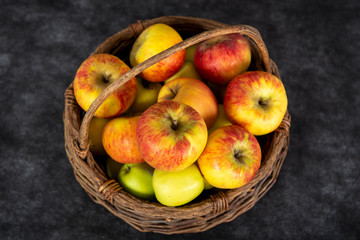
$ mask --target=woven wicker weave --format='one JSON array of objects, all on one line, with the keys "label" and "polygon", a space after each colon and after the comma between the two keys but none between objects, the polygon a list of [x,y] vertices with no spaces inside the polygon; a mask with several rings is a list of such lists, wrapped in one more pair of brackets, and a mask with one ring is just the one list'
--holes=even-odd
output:
[{"label": "woven wicker weave", "polygon": [[258,138],[262,148],[262,164],[256,176],[246,185],[238,189],[226,190],[213,189],[206,191],[199,197],[192,202],[180,207],[168,207],[156,202],[150,202],[139,199],[124,191],[117,181],[108,178],[101,165],[94,158],[89,149],[88,133],[90,120],[98,107],[115,89],[123,84],[128,80],[153,64],[180,50],[209,38],[219,35],[238,32],[248,37],[250,41],[252,50],[252,61],[250,69],[270,72],[280,78],[276,64],[270,59],[265,45],[259,33],[255,28],[245,25],[230,26],[216,21],[198,18],[170,16],[147,20],[139,21],[110,37],[98,47],[92,54],[101,53],[110,53],[118,56],[127,62],[130,49],[137,36],[147,27],[155,23],[164,23],[173,27],[184,37],[184,41],[144,62],[133,68],[104,90],[84,115],[75,98],[72,83],[65,91],[65,107],[63,116],[66,153],[74,171],[75,178],[94,201],[108,209],[112,213],[140,231],[146,232],[148,231],[166,234],[189,233],[201,232],[209,229],[221,223],[231,221],[254,206],[257,201],[273,186],[277,178],[288,149],[289,141],[290,116],[287,112],[278,129],[272,133]]}]

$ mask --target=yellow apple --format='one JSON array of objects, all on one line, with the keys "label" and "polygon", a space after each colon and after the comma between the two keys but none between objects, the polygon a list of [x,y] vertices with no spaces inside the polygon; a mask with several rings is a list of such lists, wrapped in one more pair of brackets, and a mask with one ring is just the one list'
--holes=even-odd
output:
[{"label": "yellow apple", "polygon": [[178,206],[183,205],[191,201],[201,194],[204,189],[204,181],[202,176],[196,164],[193,164],[188,167],[180,171],[174,172],[165,171],[157,169],[154,170],[153,181],[153,187],[155,194],[157,200],[164,205],[169,206]]},{"label": "yellow apple", "polygon": [[232,124],[227,118],[225,114],[223,104],[218,104],[218,107],[219,111],[218,115],[214,124],[209,131],[209,133],[220,127],[229,125],[233,125]]},{"label": "yellow apple", "polygon": [[199,44],[195,44],[185,49],[186,54],[185,55],[185,61],[195,62],[194,61],[194,57],[196,49]]},{"label": "yellow apple", "polygon": [[105,126],[109,121],[109,119],[105,119],[94,117],[93,117],[90,123],[89,130],[90,148],[90,152],[95,155],[106,155],[106,152],[103,146],[102,141],[102,136],[103,130]]},{"label": "yellow apple", "polygon": [[204,190],[208,190],[213,188],[213,186],[209,183],[208,182],[205,178],[203,178],[204,182]]},{"label": "yellow apple", "polygon": [[[130,52],[130,64],[134,67],[148,59],[153,56],[158,54],[163,51],[175,45],[183,40],[177,31],[169,25],[159,23],[150,26],[143,31],[139,36],[134,43]],[[170,77],[178,71],[181,67],[184,62],[185,56],[185,50],[182,50],[174,54],[148,68],[141,73],[139,76],[151,82],[160,82],[164,81]]]},{"label": "yellow apple", "polygon": [[[74,94],[77,102],[84,111],[87,111],[90,106],[103,90],[123,74],[131,69],[121,60],[115,56],[110,54],[96,54],[91,56],[82,63],[77,72],[73,83],[74,89]],[[135,98],[137,89],[135,76],[120,87],[107,98],[95,112],[94,116],[101,118],[110,118],[115,117],[125,112],[131,105]]]},{"label": "yellow apple", "polygon": [[165,80],[165,84],[166,83],[175,79],[180,78],[192,78],[196,79],[201,80],[201,78],[197,72],[197,71],[193,62],[187,61],[185,61],[180,70],[171,77],[169,79]]},{"label": "yellow apple", "polygon": [[139,77],[137,77],[137,94],[134,101],[129,110],[130,113],[140,113],[144,111],[149,107],[157,102],[157,100],[158,94],[162,86],[160,83],[155,83],[149,82]]}]

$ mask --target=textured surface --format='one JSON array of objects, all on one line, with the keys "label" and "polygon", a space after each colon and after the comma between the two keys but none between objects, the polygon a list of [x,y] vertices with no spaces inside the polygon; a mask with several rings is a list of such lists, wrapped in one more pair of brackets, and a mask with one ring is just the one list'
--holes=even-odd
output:
[{"label": "textured surface", "polygon": [[[0,232],[3,239],[177,239],[194,238],[223,239],[227,238],[248,239],[358,239],[360,231],[360,188],[357,182],[359,177],[360,105],[359,55],[360,23],[357,15],[360,10],[359,1],[292,1],[255,3],[236,1],[223,1],[227,4],[212,0],[183,3],[175,1],[108,1],[35,1],[2,1],[0,11],[0,104],[1,108],[0,149],[1,154],[0,169]],[[79,65],[104,39],[137,20],[157,17],[165,15],[181,15],[208,18],[230,24],[250,24],[260,31],[267,46],[271,57],[277,64],[289,98],[289,110],[292,116],[290,147],[277,183],[251,210],[229,223],[222,224],[204,233],[187,235],[164,236],[157,234],[139,232],[109,213],[106,209],[92,202],[76,181],[64,150],[62,115],[64,90],[71,83]]]}]

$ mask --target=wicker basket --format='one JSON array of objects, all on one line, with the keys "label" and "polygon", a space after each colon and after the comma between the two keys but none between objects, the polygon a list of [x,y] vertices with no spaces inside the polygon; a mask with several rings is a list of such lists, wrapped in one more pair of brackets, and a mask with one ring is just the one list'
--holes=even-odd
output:
[{"label": "wicker basket", "polygon": [[134,76],[153,64],[180,50],[209,38],[219,35],[238,32],[246,36],[250,41],[252,52],[251,70],[260,70],[269,72],[280,78],[276,64],[270,59],[265,45],[259,33],[255,28],[245,25],[230,26],[216,21],[198,18],[171,16],[167,16],[149,20],[139,21],[113,35],[97,47],[93,54],[100,53],[110,53],[118,56],[126,62],[132,45],[138,35],[147,27],[156,23],[165,23],[176,29],[183,36],[184,41],[144,62],[133,68],[104,90],[91,106],[85,115],[75,100],[72,83],[65,92],[65,107],[63,116],[66,153],[74,171],[75,178],[95,202],[102,205],[112,213],[140,231],[145,232],[154,232],[166,234],[189,233],[201,232],[209,229],[221,223],[231,221],[254,206],[257,201],[272,187],[277,178],[288,149],[289,141],[290,116],[287,112],[279,128],[272,133],[258,138],[262,149],[262,164],[256,176],[246,185],[237,189],[227,190],[214,189],[205,191],[195,200],[181,207],[168,207],[156,202],[152,202],[141,200],[124,191],[120,185],[114,180],[109,179],[104,172],[103,167],[92,154],[89,150],[88,130],[90,121],[95,111],[106,98],[118,87]]}]

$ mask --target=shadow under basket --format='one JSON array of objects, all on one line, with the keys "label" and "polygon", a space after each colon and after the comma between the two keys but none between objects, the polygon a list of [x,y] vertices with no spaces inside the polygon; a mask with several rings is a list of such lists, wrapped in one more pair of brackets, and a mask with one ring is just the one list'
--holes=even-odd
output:
[{"label": "shadow under basket", "polygon": [[231,221],[254,206],[275,183],[288,150],[290,125],[291,121],[290,114],[287,112],[280,126],[274,132],[258,138],[262,149],[262,161],[261,166],[255,177],[247,184],[239,188],[228,190],[213,189],[204,191],[200,196],[188,204],[178,207],[168,207],[156,202],[152,202],[139,199],[124,191],[117,181],[110,179],[106,174],[103,167],[89,150],[89,142],[88,138],[89,124],[94,113],[100,104],[115,90],[127,81],[138,74],[146,68],[180,50],[215,36],[237,32],[242,34],[248,38],[251,46],[252,54],[252,60],[249,70],[257,70],[269,72],[280,78],[276,64],[270,59],[265,45],[258,31],[253,27],[246,25],[229,25],[206,19],[175,16],[166,16],[153,19],[139,21],[111,36],[98,46],[92,54],[103,53],[109,53],[117,56],[127,63],[132,44],[142,31],[149,26],[156,23],[162,23],[170,25],[180,33],[184,41],[138,65],[123,75],[102,92],[85,114],[76,102],[72,84],[65,91],[65,105],[63,117],[64,126],[65,146],[68,159],[73,168],[76,179],[92,199],[95,202],[103,206],[113,214],[140,231],[145,232],[153,232],[165,234],[174,234],[203,232],[219,224]]}]

